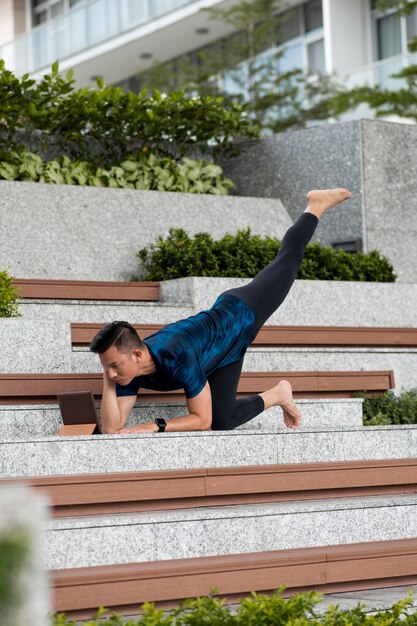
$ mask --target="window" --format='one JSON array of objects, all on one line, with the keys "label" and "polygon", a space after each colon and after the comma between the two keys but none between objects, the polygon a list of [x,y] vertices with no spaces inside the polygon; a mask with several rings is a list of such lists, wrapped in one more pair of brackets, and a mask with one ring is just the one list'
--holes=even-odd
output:
[{"label": "window", "polygon": [[322,27],[323,25],[322,4],[322,0],[309,0],[311,1],[304,4],[304,16],[305,30],[307,33]]},{"label": "window", "polygon": [[378,61],[394,55],[402,53],[401,30],[401,24],[399,16],[394,14],[377,19]]},{"label": "window", "polygon": [[319,40],[311,43],[307,46],[308,58],[308,66],[311,71],[318,73],[324,73],[325,69],[324,39]]}]

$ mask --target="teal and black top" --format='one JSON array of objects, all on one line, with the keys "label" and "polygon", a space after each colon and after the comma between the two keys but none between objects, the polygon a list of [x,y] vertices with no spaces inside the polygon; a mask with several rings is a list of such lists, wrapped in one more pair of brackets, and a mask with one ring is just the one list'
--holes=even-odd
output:
[{"label": "teal and black top", "polygon": [[221,294],[211,309],[202,311],[195,315],[168,325],[144,340],[156,366],[156,373],[135,377],[131,382],[124,386],[116,384],[116,396],[127,396],[136,395],[141,387],[161,391],[168,391],[183,388],[187,398],[193,398],[201,392],[207,381],[207,377],[215,370],[239,360],[244,356],[247,347],[253,339],[255,316],[251,307],[237,296]]}]

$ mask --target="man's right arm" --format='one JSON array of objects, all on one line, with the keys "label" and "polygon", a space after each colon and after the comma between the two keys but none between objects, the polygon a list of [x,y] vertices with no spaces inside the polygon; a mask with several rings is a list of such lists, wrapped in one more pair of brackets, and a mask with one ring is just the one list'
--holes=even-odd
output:
[{"label": "man's right arm", "polygon": [[137,395],[116,397],[116,385],[107,375],[105,371],[103,374],[103,390],[100,413],[102,432],[105,434],[114,434],[124,427],[137,398]]}]

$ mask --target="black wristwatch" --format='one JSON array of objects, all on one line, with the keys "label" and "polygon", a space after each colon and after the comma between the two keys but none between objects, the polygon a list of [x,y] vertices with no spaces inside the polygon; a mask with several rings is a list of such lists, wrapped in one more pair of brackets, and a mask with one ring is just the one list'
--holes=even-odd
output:
[{"label": "black wristwatch", "polygon": [[165,419],[161,418],[157,418],[156,417],[155,422],[158,427],[158,432],[164,432],[166,427],[166,423]]}]

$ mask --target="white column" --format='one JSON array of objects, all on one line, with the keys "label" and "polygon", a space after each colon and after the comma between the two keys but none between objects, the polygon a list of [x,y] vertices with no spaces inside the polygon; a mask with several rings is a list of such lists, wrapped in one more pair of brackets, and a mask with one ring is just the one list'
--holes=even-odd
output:
[{"label": "white column", "polygon": [[371,48],[369,44],[371,36],[371,14],[368,0],[323,0],[323,23],[325,42],[326,71],[330,73],[335,71],[339,74],[343,74],[372,62],[370,52]]}]

